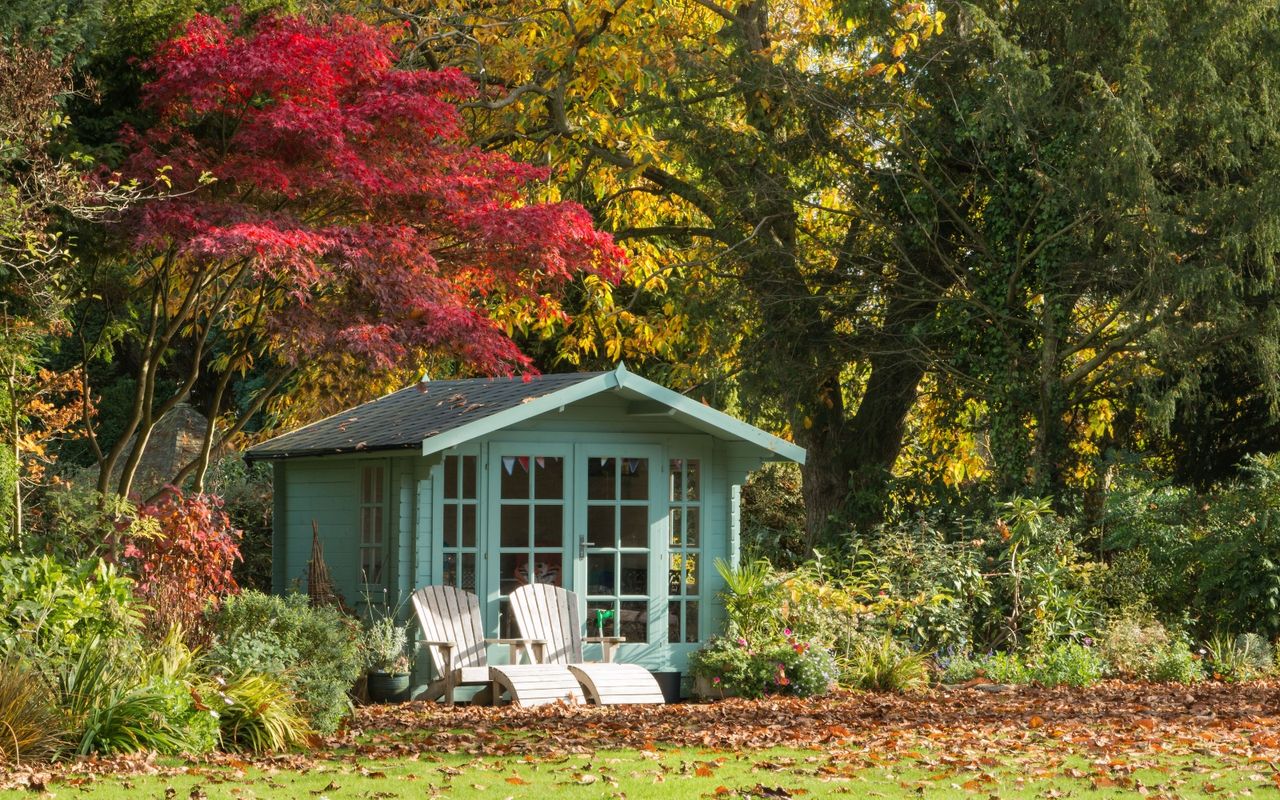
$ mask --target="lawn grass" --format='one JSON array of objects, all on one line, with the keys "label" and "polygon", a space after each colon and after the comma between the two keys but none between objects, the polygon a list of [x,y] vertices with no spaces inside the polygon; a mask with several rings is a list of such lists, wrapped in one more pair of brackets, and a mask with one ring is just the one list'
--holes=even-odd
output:
[{"label": "lawn grass", "polygon": [[[44,796],[87,798],[160,798],[226,800],[285,797],[324,800],[391,800],[395,798],[627,798],[736,798],[853,796],[857,797],[1016,798],[1070,797],[1075,798],[1132,796],[1140,788],[1150,797],[1235,796],[1276,792],[1264,765],[1235,764],[1221,759],[1195,759],[1182,756],[1143,760],[1143,766],[1132,770],[1114,762],[1092,763],[1078,756],[1066,756],[1051,768],[1040,758],[1033,767],[1014,754],[961,763],[942,754],[918,753],[879,765],[873,755],[851,750],[776,748],[735,753],[701,749],[659,747],[653,750],[610,750],[546,758],[491,756],[476,757],[463,754],[414,755],[392,760],[366,760],[341,752],[297,770],[250,767],[193,765],[183,769],[177,761],[158,764],[178,774],[106,776],[49,784]],[[31,798],[31,791],[0,792],[0,798]]]}]

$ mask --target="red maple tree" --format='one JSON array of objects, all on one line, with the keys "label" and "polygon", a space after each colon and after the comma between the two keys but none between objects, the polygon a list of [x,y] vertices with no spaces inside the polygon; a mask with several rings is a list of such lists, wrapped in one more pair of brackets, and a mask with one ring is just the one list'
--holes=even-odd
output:
[{"label": "red maple tree", "polygon": [[[397,68],[394,28],[374,27],[347,16],[316,24],[299,17],[270,17],[248,27],[233,13],[225,19],[198,15],[144,65],[155,76],[145,88],[144,103],[156,122],[144,131],[125,130],[126,175],[148,181],[158,174],[172,187],[165,198],[136,207],[128,220],[131,247],[146,256],[133,283],[150,315],[135,331],[144,360],[135,413],[120,440],[150,428],[168,405],[184,398],[199,376],[200,365],[215,348],[223,376],[268,362],[280,367],[263,382],[272,390],[300,363],[354,355],[376,368],[392,367],[425,350],[447,353],[488,374],[528,370],[531,364],[484,310],[497,297],[520,303],[531,315],[560,316],[553,292],[574,277],[588,272],[616,281],[626,259],[579,204],[530,201],[546,171],[479,148],[467,140],[458,104],[476,89],[461,73]],[[157,390],[155,373],[177,341],[194,350],[193,367],[170,396]],[[120,454],[113,450],[101,459],[107,475]],[[132,471],[128,462],[118,491],[127,492]],[[221,413],[224,380],[212,405],[214,415]]]}]

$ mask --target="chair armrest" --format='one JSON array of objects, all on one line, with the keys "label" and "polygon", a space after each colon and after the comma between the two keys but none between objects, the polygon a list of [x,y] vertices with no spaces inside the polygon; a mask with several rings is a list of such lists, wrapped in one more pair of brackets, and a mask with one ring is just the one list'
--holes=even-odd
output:
[{"label": "chair armrest", "polygon": [[582,641],[586,643],[601,643],[616,644],[626,642],[626,637],[622,636],[596,636],[594,637],[584,637]]},{"label": "chair armrest", "polygon": [[418,644],[422,645],[446,648],[452,648],[456,647],[456,643],[451,641],[442,641],[420,640],[419,639]]},{"label": "chair armrest", "polygon": [[519,653],[524,653],[531,663],[541,663],[544,659],[547,641],[540,639],[510,638],[485,638],[486,644],[505,644],[509,646],[511,663],[518,663]]}]

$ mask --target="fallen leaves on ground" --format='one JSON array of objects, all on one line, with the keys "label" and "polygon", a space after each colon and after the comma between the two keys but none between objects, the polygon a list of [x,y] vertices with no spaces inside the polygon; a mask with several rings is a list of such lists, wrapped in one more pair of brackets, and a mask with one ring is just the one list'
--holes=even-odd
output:
[{"label": "fallen leaves on ground", "polygon": [[737,750],[747,748],[824,746],[861,747],[872,753],[902,755],[918,748],[943,752],[956,759],[1053,744],[1056,750],[1093,755],[1153,752],[1268,758],[1280,764],[1280,681],[1233,684],[1208,683],[1192,686],[1107,682],[1085,689],[1013,687],[997,692],[976,688],[943,688],[913,695],[842,693],[821,699],[774,698],[653,706],[454,707],[420,703],[361,707],[346,735],[328,741],[330,746],[352,744],[362,755],[377,756],[409,752],[461,752],[476,755],[507,755],[585,752],[609,748],[653,749],[655,742],[668,746]]},{"label": "fallen leaves on ground", "polygon": [[[891,770],[910,762],[930,774],[920,785],[950,785],[976,794],[991,793],[1002,769],[1012,768],[1020,781],[1063,775],[1096,786],[1146,790],[1137,774],[1143,770],[1167,771],[1171,759],[1210,758],[1250,767],[1258,774],[1258,789],[1280,787],[1280,681],[1234,685],[1212,683],[1190,686],[1107,683],[1084,689],[1009,688],[995,693],[988,687],[937,689],[914,695],[843,693],[820,699],[775,698],[657,706],[448,707],[427,702],[359,708],[349,728],[309,753],[251,757],[219,753],[184,766],[163,765],[150,755],[80,759],[57,765],[25,765],[0,774],[0,786],[42,789],[54,780],[71,784],[107,775],[207,774],[215,781],[253,766],[270,772],[324,769],[338,761],[348,766],[374,760],[429,759],[444,753],[557,762],[575,756],[622,748],[653,754],[660,748],[693,748],[704,754],[684,768],[698,777],[712,777],[728,758],[751,758],[741,752],[772,747],[807,748],[823,758],[806,768],[818,776],[850,777],[865,769]],[[572,783],[615,782],[598,764],[591,772],[573,764]],[[762,760],[752,766],[761,777],[798,766]],[[777,796],[766,782],[732,792],[736,795]],[[516,787],[520,778],[498,777]],[[356,766],[365,776],[381,775]]]}]

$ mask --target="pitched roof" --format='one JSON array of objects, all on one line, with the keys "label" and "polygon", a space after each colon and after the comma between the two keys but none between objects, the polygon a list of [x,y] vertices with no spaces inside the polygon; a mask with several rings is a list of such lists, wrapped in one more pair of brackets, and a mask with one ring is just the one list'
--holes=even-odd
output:
[{"label": "pitched roof", "polygon": [[595,377],[604,373],[570,373],[508,378],[483,378],[421,382],[255,445],[244,454],[247,459],[276,459],[348,452],[420,448],[424,440]]},{"label": "pitched roof", "polygon": [[274,459],[351,452],[420,448],[424,455],[442,451],[607,390],[646,405],[633,413],[652,414],[650,407],[723,440],[744,442],[776,456],[804,464],[805,449],[634,374],[621,365],[615,371],[535,376],[531,378],[498,378],[423,382],[254,446],[245,453],[247,459]]}]

